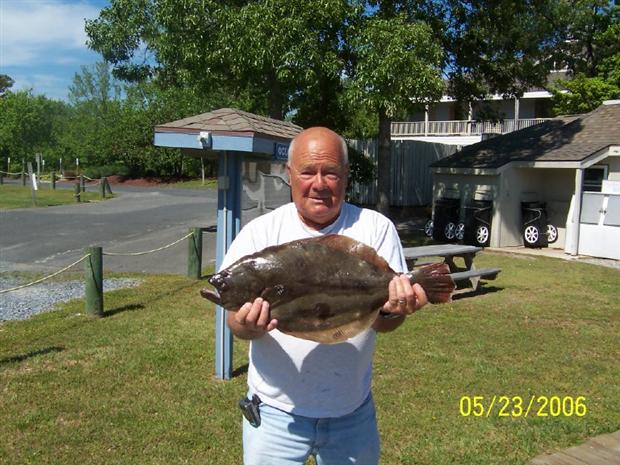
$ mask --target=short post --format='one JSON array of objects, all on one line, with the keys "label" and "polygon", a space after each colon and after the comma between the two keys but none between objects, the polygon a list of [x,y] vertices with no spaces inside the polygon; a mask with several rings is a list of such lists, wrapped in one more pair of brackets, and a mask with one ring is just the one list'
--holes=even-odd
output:
[{"label": "short post", "polygon": [[80,175],[79,180],[81,188],[81,192],[85,192],[85,179],[83,175]]},{"label": "short post", "polygon": [[0,171],[0,185],[2,185],[4,181],[4,175],[2,171]]},{"label": "short post", "polygon": [[101,177],[99,185],[100,189],[100,193],[101,197],[102,200],[106,198],[106,182],[107,182],[105,177]]},{"label": "short post", "polygon": [[55,171],[52,171],[51,174],[51,189],[54,190],[56,189],[56,178]]},{"label": "short post", "polygon": [[110,185],[110,184],[107,179],[107,177],[103,179],[105,179],[105,188],[107,192],[109,195],[113,195]]},{"label": "short post", "polygon": [[193,234],[188,239],[188,277],[195,279],[201,279],[202,275],[202,228],[191,228],[190,230]]},{"label": "short post", "polygon": [[79,182],[76,182],[74,191],[75,193],[75,198],[77,203],[80,203],[81,199],[80,200],[81,190]]},{"label": "short post", "polygon": [[26,174],[25,161],[26,160],[22,159],[22,167],[21,174],[22,186],[25,186],[26,184]]},{"label": "short post", "polygon": [[99,317],[103,316],[103,272],[102,247],[89,247],[85,249],[85,254],[89,255],[85,262],[85,309],[87,314]]}]

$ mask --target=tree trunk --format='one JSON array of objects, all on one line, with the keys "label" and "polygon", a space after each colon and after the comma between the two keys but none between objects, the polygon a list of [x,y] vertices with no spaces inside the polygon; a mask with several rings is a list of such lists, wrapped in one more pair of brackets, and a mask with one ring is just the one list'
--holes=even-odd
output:
[{"label": "tree trunk", "polygon": [[377,189],[377,201],[376,208],[380,213],[387,214],[389,210],[390,202],[391,178],[391,153],[390,149],[391,143],[390,139],[391,127],[391,120],[387,116],[384,109],[379,109],[378,155],[377,174],[378,178]]},{"label": "tree trunk", "polygon": [[276,75],[275,76],[275,72],[271,72],[268,77],[270,89],[269,94],[269,103],[268,101],[269,109],[269,117],[280,120],[284,119],[283,118],[283,99],[281,87]]}]

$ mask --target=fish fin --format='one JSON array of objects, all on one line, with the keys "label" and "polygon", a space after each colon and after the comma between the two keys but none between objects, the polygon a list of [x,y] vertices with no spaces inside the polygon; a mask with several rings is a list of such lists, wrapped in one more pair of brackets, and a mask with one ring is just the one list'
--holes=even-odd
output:
[{"label": "fish fin", "polygon": [[376,250],[369,246],[363,243],[346,236],[333,234],[329,235],[326,235],[316,239],[319,242],[330,248],[352,254],[367,262],[372,264],[381,270],[392,271],[386,260],[377,254]]},{"label": "fish fin", "polygon": [[206,299],[216,304],[217,305],[221,305],[221,299],[219,293],[215,290],[210,289],[206,288],[204,288],[200,290],[200,292],[201,296]]},{"label": "fish fin", "polygon": [[280,331],[286,334],[300,338],[326,344],[334,344],[343,342],[357,335],[370,327],[374,322],[377,317],[379,310],[370,313],[360,319],[344,324],[340,326],[323,330],[311,331],[284,331],[280,329]]},{"label": "fish fin", "polygon": [[449,266],[445,263],[433,263],[415,269],[407,274],[412,282],[420,284],[426,293],[429,301],[434,304],[450,302],[453,293],[455,289],[455,283],[450,274]]}]

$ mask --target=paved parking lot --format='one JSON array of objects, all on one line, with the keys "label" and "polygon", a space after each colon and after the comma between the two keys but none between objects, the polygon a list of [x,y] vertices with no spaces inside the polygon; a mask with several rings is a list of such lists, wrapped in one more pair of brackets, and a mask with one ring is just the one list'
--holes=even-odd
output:
[{"label": "paved parking lot", "polygon": [[[103,247],[104,252],[138,252],[153,249],[168,244],[185,235],[191,227],[206,227],[216,224],[217,208],[217,190],[198,190],[162,188],[144,188],[112,186],[117,197],[107,201],[42,208],[7,210],[0,212],[0,271],[54,271],[80,258],[85,247],[92,245]],[[187,273],[187,246],[185,241],[163,251],[138,257],[104,257],[105,270],[157,273]],[[203,265],[214,260],[215,232],[203,234]]]}]

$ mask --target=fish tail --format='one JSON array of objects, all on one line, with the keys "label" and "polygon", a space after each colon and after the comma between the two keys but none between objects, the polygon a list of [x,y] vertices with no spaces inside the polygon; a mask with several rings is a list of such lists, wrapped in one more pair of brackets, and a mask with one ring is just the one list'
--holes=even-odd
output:
[{"label": "fish tail", "polygon": [[451,298],[456,286],[454,281],[450,274],[450,270],[448,265],[444,263],[433,263],[415,269],[407,274],[412,282],[420,284],[426,293],[429,301],[434,304],[450,302]]}]

